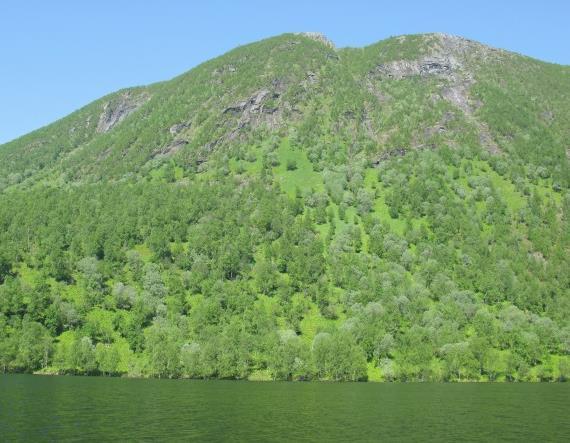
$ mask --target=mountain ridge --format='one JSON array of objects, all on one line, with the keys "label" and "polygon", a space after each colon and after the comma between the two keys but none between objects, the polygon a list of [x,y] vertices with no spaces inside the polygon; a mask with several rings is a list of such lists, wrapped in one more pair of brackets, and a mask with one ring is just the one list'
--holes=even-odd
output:
[{"label": "mountain ridge", "polygon": [[[348,48],[338,49],[331,53],[324,53],[328,60],[320,60],[319,65],[325,64],[336,53],[337,58],[341,54],[345,53],[351,57],[354,57],[354,52],[362,52],[371,51],[373,52],[380,47],[379,56],[382,62],[391,63],[391,59],[398,60],[405,60],[406,56],[404,53],[407,40],[419,40],[420,50],[427,53],[422,55],[416,51],[416,53],[411,53],[412,58],[418,59],[415,63],[401,61],[390,66],[386,65],[385,70],[395,69],[394,73],[386,72],[383,73],[392,78],[394,74],[401,76],[398,79],[407,78],[418,74],[423,75],[420,68],[418,57],[423,58],[425,62],[429,62],[430,57],[435,57],[436,66],[439,62],[449,63],[443,67],[451,69],[450,63],[455,63],[454,68],[462,67],[459,58],[466,57],[474,57],[484,58],[493,55],[498,55],[509,58],[518,57],[514,53],[510,53],[502,50],[497,50],[460,37],[434,33],[435,34],[423,34],[407,36],[401,36],[379,42],[360,49]],[[188,76],[192,77],[197,76],[196,72],[207,69],[211,66],[233,56],[240,60],[239,52],[247,51],[253,45],[266,43],[270,45],[273,42],[283,41],[289,39],[289,43],[296,38],[304,38],[314,41],[318,44],[323,44],[327,49],[331,49],[327,44],[313,38],[300,34],[283,34],[283,35],[271,38],[247,45],[238,48],[212,60],[199,65],[195,68],[168,81],[135,88],[127,88],[117,92],[108,95],[88,105],[75,112],[80,113],[99,104],[103,103],[103,107],[112,105],[113,101],[118,101],[117,106],[129,106],[129,100],[116,100],[123,94],[128,94],[135,91],[143,92],[144,90],[147,95],[147,100],[152,100],[153,94],[160,94],[161,87],[163,90],[166,85],[183,82]],[[447,95],[446,99],[459,107],[465,113],[470,114],[474,113],[466,105],[468,91],[473,85],[473,72],[470,72],[471,67],[465,66],[466,76],[465,74],[461,84],[443,93]],[[105,117],[105,111],[101,109],[99,115],[93,115],[74,125],[68,129],[69,134],[61,134],[66,138],[72,138],[72,132],[77,130],[76,126],[80,127],[86,124],[88,127],[92,120],[98,121]],[[39,132],[35,131],[33,133],[19,138],[0,147],[0,155],[4,154],[3,163],[6,163],[6,153],[9,152],[12,146],[16,148],[24,140],[32,138]],[[212,76],[222,77],[225,75],[235,73],[236,67],[231,63],[225,63],[220,66],[215,67],[211,72]],[[244,100],[251,100],[256,91],[253,91],[247,96],[242,95],[231,99],[234,103],[227,101],[225,105],[230,107]],[[169,148],[167,144],[156,137],[153,137],[152,143],[164,144],[161,148],[169,155],[174,151],[178,151],[177,147]],[[486,139],[492,151],[498,149],[492,141],[492,137],[488,133],[486,129],[482,127],[483,138]],[[296,78],[301,84],[304,80],[308,84],[315,83],[316,75],[308,66],[303,69],[311,73],[312,77],[307,79]],[[33,145],[41,143],[46,144],[50,141],[41,140],[31,140],[24,148],[33,149]],[[86,135],[88,141],[99,136],[101,132],[90,128],[90,135]],[[140,103],[136,106],[131,108],[120,114],[124,117],[133,111],[137,111],[142,103]],[[271,89],[271,84],[267,84],[258,86],[257,93]],[[382,97],[373,86],[367,85],[371,94],[376,94],[381,102]],[[12,173],[17,172],[25,174],[30,174],[30,172],[18,167],[10,169]],[[177,124],[182,124],[180,128],[184,128],[184,122],[177,122],[173,121],[172,125],[169,125],[168,130]],[[437,68],[432,72],[425,72],[428,76],[431,74],[438,75],[447,73],[437,72]],[[218,142],[215,140],[204,140],[203,146]],[[381,63],[373,61],[374,65],[370,66],[370,69],[377,69]],[[59,121],[64,122],[74,117],[75,113]],[[49,131],[51,124],[37,131]],[[394,49],[399,52],[391,55],[389,51]],[[74,142],[79,145],[84,145],[86,142],[76,141]],[[371,73],[368,73],[368,77],[365,81],[370,82]],[[215,94],[223,94],[228,95],[227,91],[222,91]],[[203,77],[196,81],[206,81]],[[115,109],[114,112],[121,112],[121,109]],[[473,116],[469,114],[468,118],[473,120]],[[223,80],[214,78],[214,81],[223,81]],[[193,132],[188,126],[187,132]],[[147,160],[151,160],[152,155],[147,157]],[[276,77],[284,77],[283,73]],[[166,100],[172,100],[172,98],[165,97]],[[97,162],[97,158],[89,160]],[[407,73],[401,70],[407,68]],[[183,143],[179,141],[173,140],[176,143]],[[533,60],[533,64],[540,63]],[[377,70],[376,74],[383,74]],[[217,115],[212,118],[219,119]],[[405,66],[397,66],[399,63]],[[357,73],[362,77],[363,73]],[[158,133],[158,127],[154,129]],[[39,165],[43,168],[46,165]],[[273,94],[280,93],[274,91]],[[289,44],[285,41],[285,45]],[[74,149],[70,147],[70,151]]]},{"label": "mountain ridge", "polygon": [[[460,39],[495,50],[526,58],[542,63],[568,68],[570,65],[568,65],[547,61],[518,52],[485,44],[469,38],[456,34],[452,34],[440,32],[432,32],[413,34],[404,34],[392,36],[382,40],[362,46],[349,46],[339,47],[323,33],[315,31],[305,32],[287,33],[265,38],[264,40],[273,38],[288,34],[305,36],[306,37],[310,34],[315,34],[314,40],[319,41],[323,39],[329,42],[332,47],[339,51],[346,49],[363,49],[374,46],[384,41],[392,39],[401,39],[410,36],[435,36]],[[112,95],[133,89],[147,87],[169,81],[188,73],[197,67],[207,62],[223,56],[223,54],[212,59],[200,63],[194,67],[183,73],[166,80],[162,80],[144,85],[132,86],[127,86],[108,93],[93,101],[86,104],[64,116],[44,125],[12,139],[0,144],[0,146],[6,145],[39,130],[58,122],[79,111],[90,104],[96,102]],[[235,47],[234,50],[246,45]],[[231,52],[232,50],[226,52]]]}]

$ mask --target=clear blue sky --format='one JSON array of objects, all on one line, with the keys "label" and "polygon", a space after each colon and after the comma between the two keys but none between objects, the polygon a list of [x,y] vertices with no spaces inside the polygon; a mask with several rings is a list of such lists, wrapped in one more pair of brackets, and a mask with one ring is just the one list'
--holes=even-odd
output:
[{"label": "clear blue sky", "polygon": [[475,1],[445,0],[335,1],[286,0],[278,1],[200,1],[52,0],[48,1],[0,0],[0,144],[51,122],[103,95],[123,87],[145,84],[170,78],[236,46],[285,32],[316,31],[324,33],[339,46],[363,46],[390,36],[409,33],[442,32],[457,34],[489,44],[560,64],[570,64],[570,0],[485,0]]}]

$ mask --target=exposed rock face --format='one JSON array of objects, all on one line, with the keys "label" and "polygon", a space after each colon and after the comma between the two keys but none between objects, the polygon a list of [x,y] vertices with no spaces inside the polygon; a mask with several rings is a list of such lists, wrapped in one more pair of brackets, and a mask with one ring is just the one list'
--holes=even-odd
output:
[{"label": "exposed rock face", "polygon": [[179,139],[173,141],[167,145],[162,148],[155,150],[153,157],[156,158],[165,157],[173,155],[180,151],[183,147],[189,143],[187,140]]},{"label": "exposed rock face", "polygon": [[269,100],[276,100],[280,97],[280,93],[275,91],[271,92],[269,89],[262,89],[257,91],[248,99],[229,106],[224,109],[223,113],[240,117],[240,122],[241,126],[251,121],[256,114],[273,114],[278,110],[278,106],[276,104],[270,105]]},{"label": "exposed rock face", "polygon": [[214,145],[228,141],[242,138],[247,132],[247,128],[256,128],[264,125],[272,131],[280,127],[284,120],[284,115],[291,116],[296,113],[295,107],[290,103],[282,98],[289,85],[286,79],[281,78],[277,78],[272,80],[268,86],[252,93],[249,98],[227,106],[222,112],[222,115],[228,117],[225,121],[225,125],[231,128],[229,133],[214,142]]},{"label": "exposed rock face", "polygon": [[217,76],[224,75],[222,74],[229,73],[235,73],[237,70],[235,66],[231,64],[229,64],[215,69],[212,73],[212,75]]},{"label": "exposed rock face", "polygon": [[[377,97],[379,101],[385,101],[385,97],[379,88],[374,86],[374,80],[401,80],[412,77],[435,78],[441,80],[439,97],[435,98],[446,100],[460,110],[466,118],[478,131],[481,145],[491,153],[496,154],[500,152],[500,148],[494,139],[487,125],[474,115],[478,105],[471,102],[470,91],[475,81],[471,72],[470,63],[475,59],[485,59],[495,56],[502,51],[487,47],[475,42],[459,37],[443,34],[433,34],[429,54],[415,60],[396,60],[378,65],[369,75],[367,89]],[[430,136],[437,133],[445,132],[445,122],[436,127],[427,129],[426,136]]]},{"label": "exposed rock face", "polygon": [[189,127],[190,127],[191,123],[180,123],[172,126],[169,129],[170,134],[175,135],[179,133],[185,129]]},{"label": "exposed rock face", "polygon": [[145,94],[134,94],[131,92],[125,92],[113,101],[105,103],[103,110],[100,116],[96,130],[99,133],[106,133],[123,120],[129,115],[135,111],[150,98]]},{"label": "exposed rock face", "polygon": [[401,79],[416,76],[450,76],[454,69],[453,61],[448,58],[443,58],[427,57],[420,60],[399,60],[383,64],[377,66],[375,72],[381,78],[386,78]]},{"label": "exposed rock face", "polygon": [[312,85],[318,83],[319,79],[319,76],[315,72],[309,71],[307,73],[307,82]]},{"label": "exposed rock face", "polygon": [[[244,101],[239,102],[226,108],[223,112],[225,114],[230,114],[237,115],[241,113],[256,113],[263,110],[263,103],[265,99],[270,95],[270,91],[266,89],[262,89],[253,94],[250,98]],[[279,97],[279,94],[275,93],[275,98]]]},{"label": "exposed rock face", "polygon": [[336,49],[334,43],[323,34],[318,32],[302,32],[297,34],[314,40],[324,44],[332,49]]}]

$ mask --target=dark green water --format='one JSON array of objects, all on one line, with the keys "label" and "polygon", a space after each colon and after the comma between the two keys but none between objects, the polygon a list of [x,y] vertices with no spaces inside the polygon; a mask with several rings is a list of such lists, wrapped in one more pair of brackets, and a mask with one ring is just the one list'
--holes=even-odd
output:
[{"label": "dark green water", "polygon": [[48,377],[12,375],[0,377],[0,441],[63,441],[70,440],[113,441],[137,440],[250,441],[478,441],[570,441],[570,384],[336,384],[314,383],[262,383],[219,381],[150,380],[78,377]]}]

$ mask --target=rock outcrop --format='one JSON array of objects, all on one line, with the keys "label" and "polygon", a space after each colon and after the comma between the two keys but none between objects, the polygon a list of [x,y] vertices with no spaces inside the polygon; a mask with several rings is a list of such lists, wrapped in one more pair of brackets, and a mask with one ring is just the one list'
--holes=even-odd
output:
[{"label": "rock outcrop", "polygon": [[[471,102],[470,91],[475,82],[471,67],[473,60],[480,59],[487,59],[503,52],[460,37],[444,34],[433,34],[429,45],[430,49],[427,54],[417,59],[407,60],[396,60],[380,64],[373,70],[369,74],[367,89],[381,101],[385,98],[380,89],[374,85],[374,81],[393,80],[402,80],[413,77],[422,78],[433,78],[439,80],[439,99],[445,100],[460,110],[468,122],[478,131],[480,144],[492,154],[498,154],[501,150],[487,124],[479,120],[474,113],[478,105]],[[427,135],[445,132],[445,123],[434,128],[428,128]]]},{"label": "rock outcrop", "polygon": [[122,94],[117,98],[110,102],[106,102],[103,107],[103,111],[100,116],[96,130],[99,133],[104,133],[109,131],[119,123],[142,106],[150,97],[144,93],[135,94],[129,91]]},{"label": "rock outcrop", "polygon": [[323,34],[318,32],[302,32],[297,34],[306,37],[324,44],[330,48],[335,50],[335,46],[334,43]]},{"label": "rock outcrop", "polygon": [[175,154],[181,150],[185,146],[190,143],[186,140],[180,139],[175,139],[170,143],[162,148],[158,149],[153,152],[153,158],[158,158],[171,156]]},{"label": "rock outcrop", "polygon": [[186,122],[182,123],[176,124],[169,128],[169,131],[171,135],[175,135],[179,133],[185,129],[190,127],[192,123]]},{"label": "rock outcrop", "polygon": [[426,57],[419,60],[398,60],[378,65],[373,74],[380,78],[401,79],[416,76],[420,76],[424,77],[431,76],[450,76],[454,70],[454,62],[448,58],[430,57]]}]

